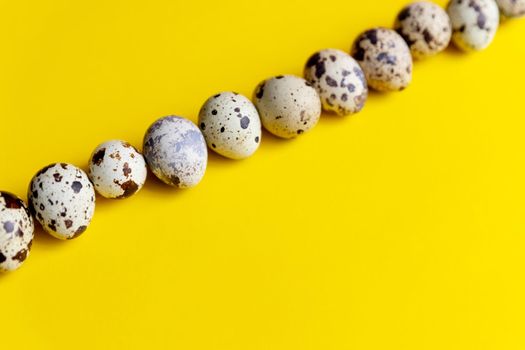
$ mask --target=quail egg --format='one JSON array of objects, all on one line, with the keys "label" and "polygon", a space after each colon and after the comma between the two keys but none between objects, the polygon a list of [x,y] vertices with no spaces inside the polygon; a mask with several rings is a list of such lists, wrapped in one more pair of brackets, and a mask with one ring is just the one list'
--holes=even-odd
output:
[{"label": "quail egg", "polygon": [[409,47],[414,58],[420,59],[434,55],[444,50],[448,45],[450,41],[452,33],[452,29],[449,17],[445,10],[432,2],[422,1],[410,4],[401,10],[397,17],[393,28],[404,38]]},{"label": "quail egg", "polygon": [[72,239],[77,237],[85,231],[89,225],[93,216],[95,207],[95,193],[92,185],[86,173],[74,165],[63,163],[56,163],[47,166],[40,170],[32,179],[28,190],[29,208],[45,231],[59,239]]},{"label": "quail egg", "polygon": [[518,17],[525,15],[525,0],[496,0],[502,15],[509,18]]},{"label": "quail egg", "polygon": [[144,158],[134,147],[127,142],[119,140],[112,140],[103,143],[96,147],[91,156],[89,162],[88,176],[94,185],[95,190],[104,197],[109,198],[126,198],[134,194],[140,190],[144,184],[147,176],[147,170]]},{"label": "quail egg", "polygon": [[184,118],[176,116],[168,116],[159,119],[152,124],[147,131],[144,138],[143,152],[147,163],[153,173],[161,180],[167,184],[181,188],[188,188],[196,186],[204,176],[207,164],[207,149],[205,140],[199,129],[190,121]]},{"label": "quail egg", "polygon": [[258,149],[261,139],[261,124],[258,112],[252,102],[244,96],[233,92],[222,92],[211,97],[205,102],[200,111],[198,124],[209,147],[219,154],[232,159],[241,159],[249,157]]},{"label": "quail egg", "polygon": [[29,255],[32,243],[34,232],[34,226],[33,221],[28,209],[22,200],[16,196],[8,192],[0,191],[0,272],[10,271],[15,270],[20,267]]},{"label": "quail egg", "polygon": [[263,126],[271,133],[282,138],[293,138],[313,128],[317,123],[321,114],[321,103],[319,95],[310,83],[303,79],[292,75],[281,75],[266,80],[260,83],[255,90],[254,95],[254,103],[258,110]]},{"label": "quail egg", "polygon": [[353,114],[359,112],[363,107],[368,95],[368,86],[362,70],[358,63],[348,54],[340,50],[334,49],[326,49],[314,53],[307,61],[304,71],[304,76],[307,81],[311,83],[318,92],[320,96],[323,108],[328,111],[334,112],[342,116]]},{"label": "quail egg", "polygon": [[466,51],[476,50],[480,50],[484,49],[490,45],[494,38],[499,25],[499,10],[494,0],[451,0],[448,5],[447,10],[449,16],[451,20],[453,31],[452,39],[456,46]]},{"label": "quail egg", "polygon": [[363,32],[355,41],[351,51],[353,56],[361,66],[365,74],[369,87],[382,92],[402,90],[406,88],[410,83],[412,79],[412,59],[409,48],[401,36],[396,32],[392,30],[384,28],[375,28]]}]

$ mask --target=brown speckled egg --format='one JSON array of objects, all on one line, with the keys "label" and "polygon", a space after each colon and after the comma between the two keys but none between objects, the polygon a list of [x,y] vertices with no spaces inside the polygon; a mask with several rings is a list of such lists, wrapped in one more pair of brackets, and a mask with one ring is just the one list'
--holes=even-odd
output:
[{"label": "brown speckled egg", "polygon": [[410,51],[406,43],[398,33],[392,30],[384,28],[375,28],[366,31],[357,37],[353,45],[351,52],[353,57],[357,60],[364,72],[369,86],[378,91],[395,91],[402,90],[408,86],[412,79],[412,59]]},{"label": "brown speckled egg", "polygon": [[282,138],[293,138],[313,128],[317,123],[321,114],[321,101],[318,93],[309,82],[301,78],[291,75],[282,75],[265,80],[260,83],[255,90],[254,95],[254,103],[258,110],[263,126],[271,133]]},{"label": "brown speckled egg", "polygon": [[74,165],[63,163],[56,163],[45,167],[36,174],[31,181],[28,192],[29,206],[30,210],[46,232],[59,239],[69,239],[76,238],[86,230],[90,223],[94,213],[95,205],[95,193],[93,187],[86,173]]},{"label": "brown speckled egg", "polygon": [[8,192],[0,191],[0,272],[10,271],[15,270],[20,267],[29,255],[32,243],[34,232],[34,228],[33,221],[28,209],[23,201],[16,196]]},{"label": "brown speckled egg", "polygon": [[420,59],[434,55],[444,50],[448,45],[451,39],[452,31],[450,20],[445,10],[439,6],[433,3],[425,1],[420,1],[408,5],[400,11],[395,21],[394,28],[406,41],[414,58]]},{"label": "brown speckled egg", "polygon": [[233,159],[243,159],[252,155],[258,148],[260,144],[261,134],[261,124],[258,112],[252,102],[245,96],[232,92],[222,92],[211,97],[205,102],[200,111],[198,124],[206,140],[208,147],[222,156]]},{"label": "brown speckled egg", "polygon": [[325,49],[315,53],[308,59],[304,69],[304,78],[309,81],[318,92],[325,110],[334,112],[342,116],[353,114],[359,112],[363,107],[368,95],[368,86],[362,70],[358,63],[347,53],[336,49]]},{"label": "brown speckled egg", "polygon": [[113,140],[102,143],[94,150],[89,160],[88,176],[94,185],[97,192],[106,198],[113,198],[120,199],[129,197],[139,191],[145,183],[147,175],[147,167],[143,156],[131,145],[127,142],[119,140]]},{"label": "brown speckled egg", "polygon": [[448,5],[447,11],[451,21],[453,30],[452,40],[458,48],[467,51],[478,50],[482,50],[489,46],[493,40],[499,26],[499,10],[495,0],[451,0]]},{"label": "brown speckled egg", "polygon": [[520,17],[525,15],[525,0],[496,0],[500,10],[501,14],[505,17],[511,18]]}]

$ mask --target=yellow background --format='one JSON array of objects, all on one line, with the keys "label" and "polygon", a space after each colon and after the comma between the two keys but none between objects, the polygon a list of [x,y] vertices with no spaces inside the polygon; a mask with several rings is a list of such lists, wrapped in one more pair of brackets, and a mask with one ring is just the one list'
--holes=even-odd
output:
[{"label": "yellow background", "polygon": [[[482,53],[466,54],[450,49],[437,57],[416,63],[413,83],[404,93],[372,94],[361,114],[346,118],[324,115],[315,130],[293,141],[282,141],[264,133],[260,150],[246,161],[229,161],[210,153],[208,171],[198,188],[175,191],[150,176],[141,193],[125,201],[97,200],[96,214],[88,231],[75,241],[61,242],[37,231],[31,256],[20,270],[0,276],[0,345],[2,349],[136,348],[238,349],[525,349],[525,221],[524,106],[525,19],[504,23],[491,47]],[[140,147],[144,130],[158,117],[174,113],[195,120],[203,100],[219,91],[234,90],[249,96],[260,79],[279,74],[301,74],[304,62],[312,52],[327,46],[347,50],[359,32],[374,25],[389,26],[405,1],[208,1],[2,1],[0,16],[0,187],[26,198],[26,186],[37,169],[56,160],[84,166],[97,143],[119,137]]]}]

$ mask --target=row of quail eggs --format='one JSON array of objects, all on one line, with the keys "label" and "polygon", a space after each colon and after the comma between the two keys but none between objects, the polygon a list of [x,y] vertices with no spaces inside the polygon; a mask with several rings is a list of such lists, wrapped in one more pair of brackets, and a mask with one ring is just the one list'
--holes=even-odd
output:
[{"label": "row of quail eggs", "polygon": [[451,40],[462,50],[482,50],[493,41],[501,17],[510,18],[525,15],[525,0],[450,0],[446,10],[428,1],[415,2],[402,9],[395,20],[394,29],[376,28],[365,31],[357,37],[349,53],[336,49],[326,49],[316,52],[306,61],[303,78],[291,75],[280,75],[262,81],[255,89],[252,99],[234,92],[222,92],[207,99],[198,114],[198,127],[189,120],[178,116],[169,116],[157,119],[145,133],[142,153],[126,141],[112,140],[98,145],[90,156],[87,173],[75,165],[64,163],[55,163],[40,169],[31,180],[28,191],[28,205],[15,195],[8,192],[0,192],[0,272],[18,269],[30,253],[34,233],[33,216],[46,232],[57,238],[66,240],[76,238],[88,228],[95,211],[95,191],[105,198],[118,199],[126,198],[138,192],[146,181],[148,166],[152,173],[166,184],[180,188],[189,188],[197,185],[203,177],[207,166],[208,148],[227,158],[242,159],[251,156],[260,146],[262,134],[262,126],[274,136],[290,139],[307,132],[317,124],[323,110],[343,116],[357,113],[363,108],[367,99],[369,87],[382,92],[403,90],[411,83],[413,59],[423,59],[443,51]]}]

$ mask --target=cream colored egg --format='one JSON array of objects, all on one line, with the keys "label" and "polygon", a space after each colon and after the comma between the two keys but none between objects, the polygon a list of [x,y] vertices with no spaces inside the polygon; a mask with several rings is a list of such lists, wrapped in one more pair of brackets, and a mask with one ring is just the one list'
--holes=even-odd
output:
[{"label": "cream colored egg", "polygon": [[396,32],[392,30],[384,28],[375,28],[366,31],[359,35],[354,42],[351,52],[353,57],[357,60],[364,72],[369,86],[378,91],[397,91],[405,89],[410,83],[412,79],[412,57],[409,49],[403,38]]},{"label": "cream colored egg", "polygon": [[130,197],[141,189],[146,180],[147,174],[147,168],[143,155],[127,142],[119,140],[112,140],[103,143],[96,147],[89,160],[88,171],[88,175],[93,184],[96,191],[104,197],[120,199]]},{"label": "cream colored egg", "polygon": [[34,235],[34,224],[28,208],[22,200],[16,196],[8,192],[0,191],[0,272],[12,271],[18,269],[24,262],[29,255]]},{"label": "cream colored egg", "polygon": [[420,59],[435,55],[447,48],[451,39],[452,31],[451,23],[448,15],[445,10],[436,4],[426,1],[418,1],[410,4],[403,8],[398,15],[393,28],[401,35],[408,45],[414,58]]},{"label": "cream colored egg", "polygon": [[95,194],[93,186],[85,172],[73,165],[64,163],[56,163],[45,167],[36,174],[31,181],[28,192],[29,207],[45,231],[59,239],[69,239],[76,238],[88,228],[95,210]]},{"label": "cream colored egg", "polygon": [[497,4],[494,0],[451,0],[448,5],[447,11],[451,21],[453,30],[452,40],[458,48],[466,51],[477,50],[482,50],[488,47],[493,40],[499,26],[499,12]]},{"label": "cream colored egg", "polygon": [[310,130],[317,124],[321,114],[321,103],[319,95],[309,82],[301,78],[291,75],[282,75],[265,80],[260,83],[255,90],[254,95],[254,103],[258,110],[263,126],[271,133],[282,138],[292,138]]},{"label": "cream colored egg", "polygon": [[362,70],[358,63],[347,53],[336,49],[325,49],[315,53],[308,59],[304,69],[304,76],[319,93],[323,107],[327,111],[334,112],[342,116],[353,114],[358,112],[363,108],[368,96],[368,86]]},{"label": "cream colored egg", "polygon": [[261,123],[258,112],[252,102],[244,96],[233,92],[222,92],[211,97],[205,102],[200,111],[198,124],[203,134],[209,148],[221,155],[233,159],[242,159],[251,156],[259,147],[261,140]]}]

